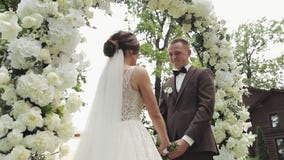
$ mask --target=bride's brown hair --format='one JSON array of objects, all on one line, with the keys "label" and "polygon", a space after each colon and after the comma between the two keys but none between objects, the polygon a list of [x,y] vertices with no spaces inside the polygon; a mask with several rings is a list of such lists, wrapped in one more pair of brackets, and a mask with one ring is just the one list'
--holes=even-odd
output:
[{"label": "bride's brown hair", "polygon": [[124,54],[125,54],[125,50],[129,49],[135,51],[132,53],[137,54],[138,54],[140,47],[140,45],[136,37],[133,33],[125,31],[118,31],[118,32],[114,34],[104,43],[103,50],[105,56],[112,57],[114,54],[118,49],[122,49]]}]

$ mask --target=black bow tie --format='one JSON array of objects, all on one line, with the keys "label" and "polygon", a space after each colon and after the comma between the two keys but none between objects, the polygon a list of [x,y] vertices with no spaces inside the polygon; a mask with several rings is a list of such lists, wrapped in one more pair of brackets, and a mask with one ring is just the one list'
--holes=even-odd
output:
[{"label": "black bow tie", "polygon": [[173,70],[173,73],[176,77],[179,73],[187,73],[187,71],[185,67],[183,67],[179,70]]}]

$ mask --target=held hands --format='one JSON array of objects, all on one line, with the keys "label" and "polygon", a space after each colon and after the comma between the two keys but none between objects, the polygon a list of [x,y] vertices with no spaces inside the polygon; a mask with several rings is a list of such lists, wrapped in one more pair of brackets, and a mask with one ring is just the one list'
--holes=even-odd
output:
[{"label": "held hands", "polygon": [[169,145],[160,145],[158,149],[159,152],[162,156],[163,160],[170,160],[168,156],[167,155],[167,154],[177,150],[178,145],[177,144],[176,142],[172,142],[172,143],[167,144]]},{"label": "held hands", "polygon": [[[184,152],[188,149],[189,145],[185,140],[181,139],[180,139],[170,144],[175,144],[172,149],[168,149],[169,150],[169,152],[166,156],[170,158],[170,159],[174,159],[179,157],[184,154]],[[167,147],[169,148],[171,146]]]}]

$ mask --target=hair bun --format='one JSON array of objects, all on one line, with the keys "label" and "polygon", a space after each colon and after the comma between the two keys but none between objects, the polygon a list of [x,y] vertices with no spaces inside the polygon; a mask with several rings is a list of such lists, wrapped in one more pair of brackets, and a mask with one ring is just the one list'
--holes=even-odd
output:
[{"label": "hair bun", "polygon": [[118,45],[116,41],[112,40],[107,40],[104,44],[104,46],[103,51],[105,56],[112,57],[118,48]]}]

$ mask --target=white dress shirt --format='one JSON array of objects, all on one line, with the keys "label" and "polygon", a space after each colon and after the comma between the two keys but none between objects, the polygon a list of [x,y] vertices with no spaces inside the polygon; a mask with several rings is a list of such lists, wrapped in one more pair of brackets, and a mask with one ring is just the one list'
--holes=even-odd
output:
[{"label": "white dress shirt", "polygon": [[[185,77],[186,73],[180,73],[174,78],[176,78],[175,83],[176,81],[176,89],[178,93],[180,89],[183,81]],[[185,140],[191,147],[194,142],[194,141],[193,139],[186,135],[185,135],[181,138],[184,140]],[[184,66],[186,69],[188,71],[190,67],[189,63],[188,65]]]}]

